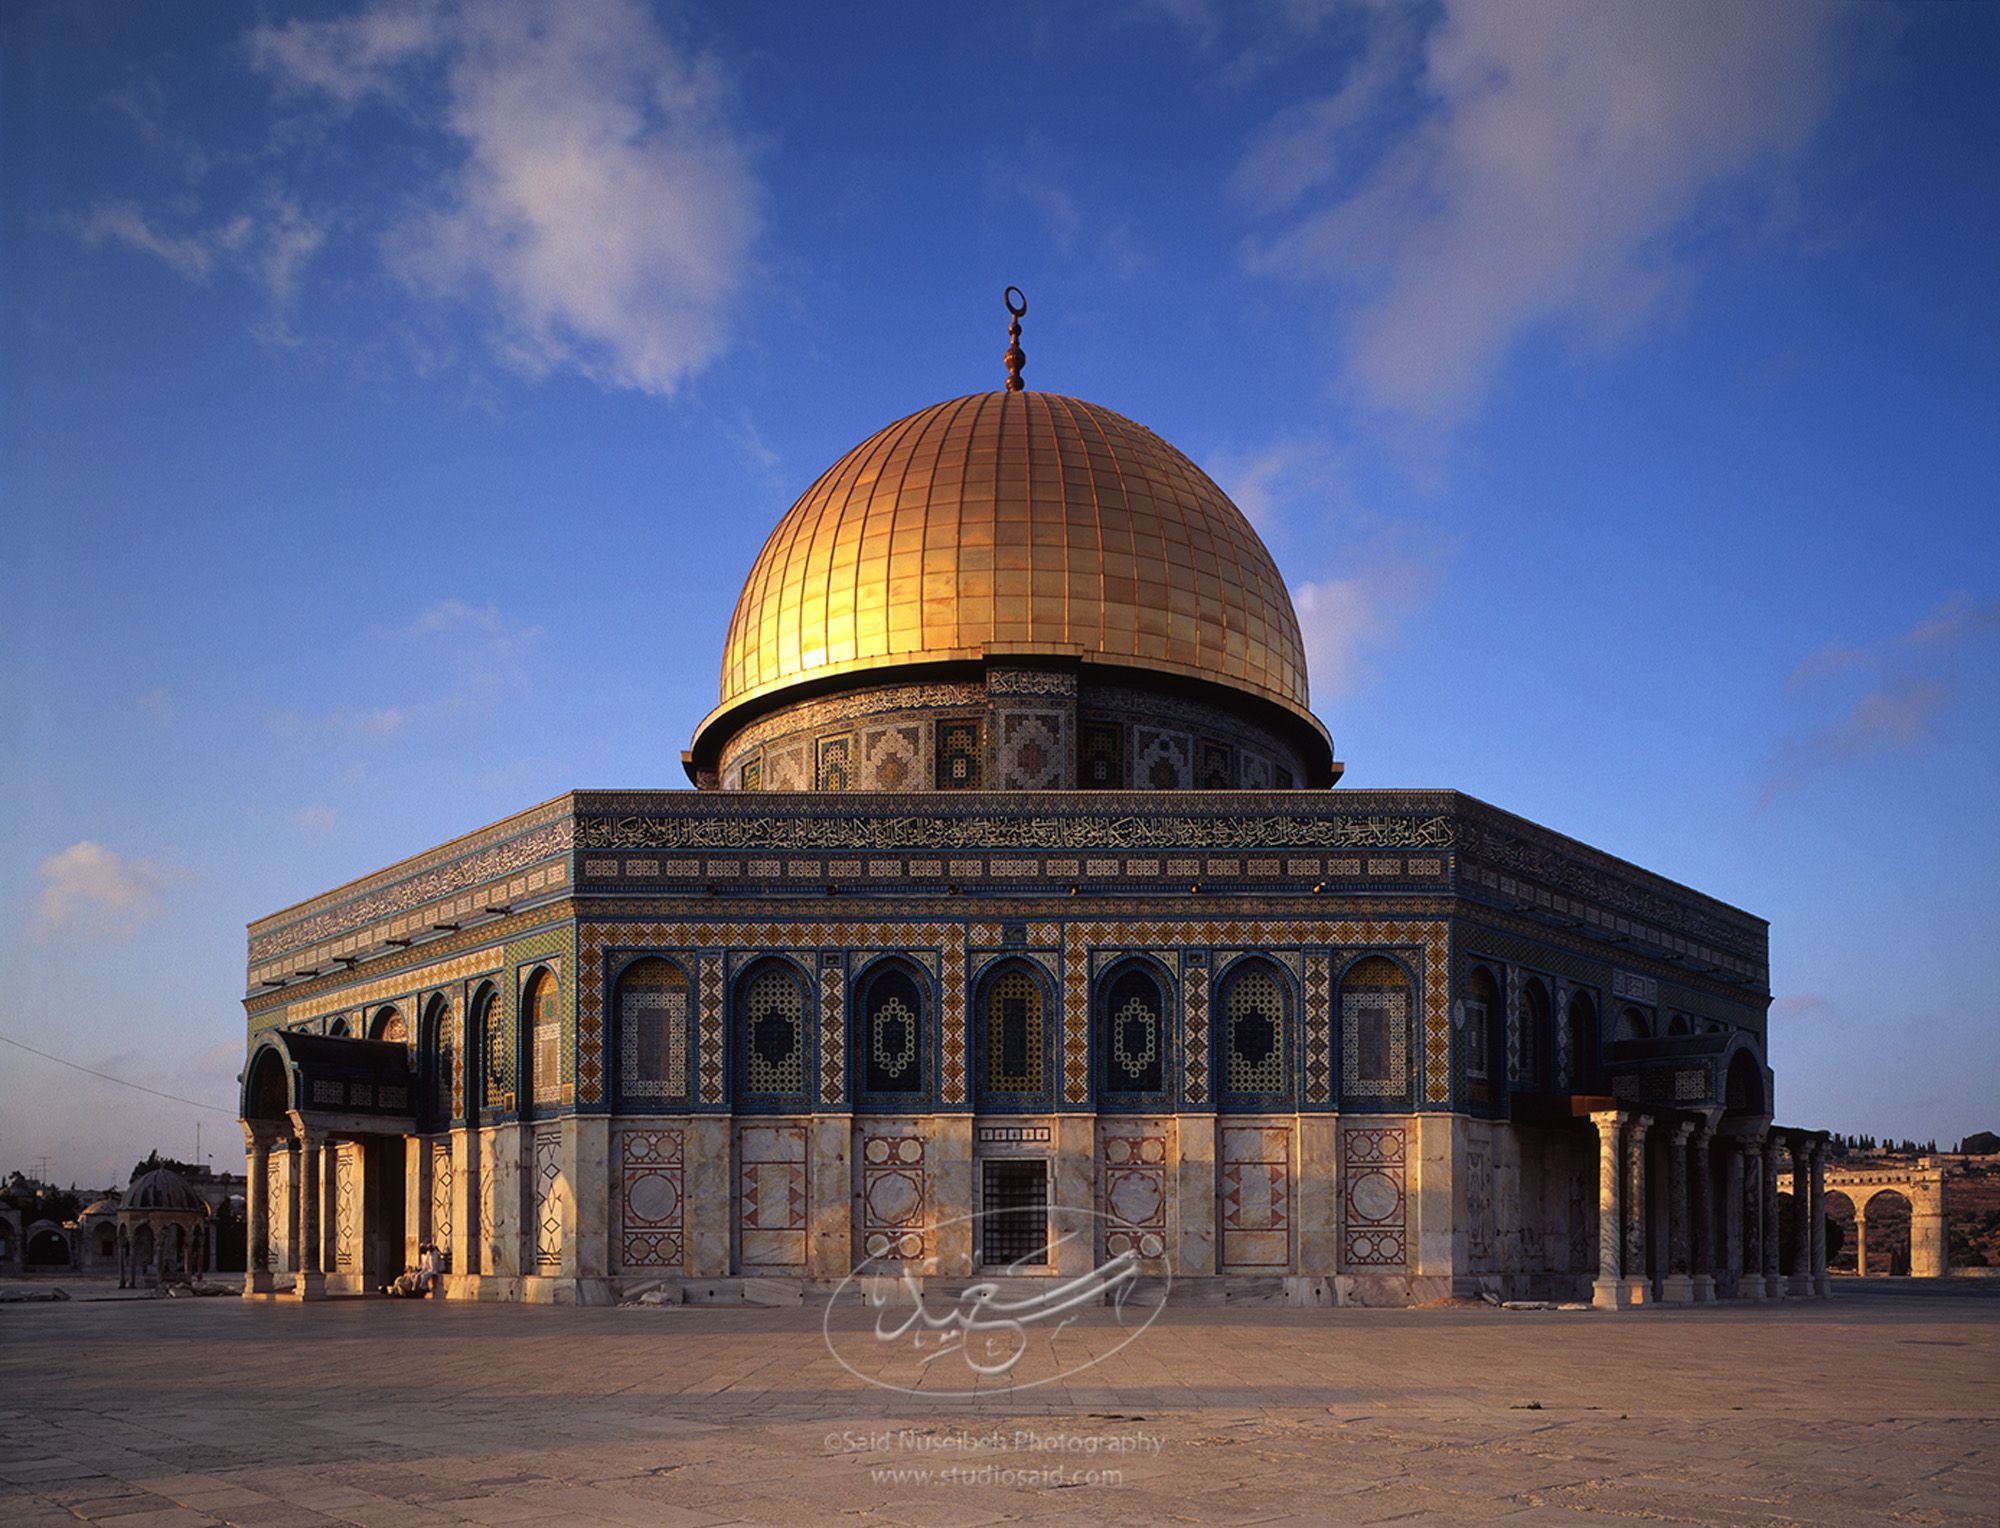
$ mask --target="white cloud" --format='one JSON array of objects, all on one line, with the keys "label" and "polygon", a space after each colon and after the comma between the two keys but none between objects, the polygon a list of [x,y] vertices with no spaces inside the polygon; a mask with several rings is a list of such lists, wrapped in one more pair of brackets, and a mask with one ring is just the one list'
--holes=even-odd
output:
[{"label": "white cloud", "polygon": [[338,19],[261,25],[248,38],[252,64],[285,88],[350,113],[371,97],[385,97],[449,145],[449,166],[418,189],[382,234],[383,254],[395,275],[419,295],[463,303],[482,316],[493,353],[533,377],[568,370],[607,385],[667,395],[724,352],[762,218],[763,194],[748,141],[732,122],[729,89],[713,58],[676,44],[635,0],[577,0],[551,7],[520,0],[484,0],[480,4],[381,5]]},{"label": "white cloud", "polygon": [[289,196],[271,192],[250,209],[209,225],[170,229],[129,200],[100,203],[74,222],[77,236],[88,249],[114,244],[157,258],[187,280],[200,284],[222,269],[240,272],[258,283],[280,314],[291,307],[297,295],[301,273],[323,244],[329,227]]},{"label": "white cloud", "polygon": [[1835,97],[1847,12],[1816,0],[1675,0],[1445,0],[1426,36],[1414,35],[1408,10],[1380,9],[1345,78],[1327,94],[1283,111],[1240,163],[1235,187],[1275,224],[1246,247],[1249,268],[1327,289],[1343,319],[1343,378],[1363,403],[1432,426],[1450,426],[1474,407],[1515,344],[1540,327],[1601,343],[1629,331],[1687,279],[1690,236],[1730,193],[1767,187],[1822,123]]},{"label": "white cloud", "polygon": [[1761,799],[1763,806],[1827,767],[1885,750],[1913,751],[1933,739],[1958,699],[1957,666],[1960,653],[1978,637],[2000,630],[2000,602],[1980,604],[1957,592],[1905,632],[1873,648],[1830,643],[1805,659],[1789,678],[1788,689],[1810,693],[1846,678],[1867,684],[1832,720],[1780,742],[1769,759]]},{"label": "white cloud", "polygon": [[96,248],[111,242],[159,259],[186,279],[197,282],[206,281],[219,258],[239,250],[249,239],[249,219],[237,218],[214,228],[178,233],[158,229],[137,204],[127,201],[100,203],[79,221],[76,233],[87,248]]},{"label": "white cloud", "polygon": [[1375,681],[1377,656],[1397,643],[1408,624],[1430,604],[1449,556],[1449,547],[1424,542],[1408,532],[1387,531],[1343,547],[1341,558],[1346,577],[1302,581],[1293,592],[1306,650],[1311,691],[1316,703],[1355,693]]},{"label": "white cloud", "polygon": [[1420,525],[1388,525],[1356,504],[1342,461],[1321,442],[1295,437],[1243,452],[1218,452],[1205,464],[1210,474],[1251,521],[1283,565],[1325,565],[1332,550],[1340,575],[1289,579],[1305,646],[1312,695],[1318,703],[1355,693],[1375,681],[1379,656],[1397,643],[1409,625],[1430,604],[1453,550],[1451,544]]},{"label": "white cloud", "polygon": [[37,921],[44,931],[74,931],[104,937],[127,937],[160,911],[160,892],[173,876],[153,861],[122,856],[97,842],[85,839],[43,860],[39,868],[44,884],[37,902]]},{"label": "white cloud", "polygon": [[321,804],[314,804],[306,807],[295,814],[293,820],[296,826],[307,832],[322,835],[330,834],[338,824],[339,814],[335,809]]}]

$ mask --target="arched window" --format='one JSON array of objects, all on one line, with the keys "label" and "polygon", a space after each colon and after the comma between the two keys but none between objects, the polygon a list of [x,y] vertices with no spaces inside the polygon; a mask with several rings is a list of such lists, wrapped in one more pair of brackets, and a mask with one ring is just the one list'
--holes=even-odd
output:
[{"label": "arched window", "polygon": [[513,1084],[509,1050],[498,993],[487,986],[475,1000],[474,1019],[470,1029],[477,1037],[482,1100],[485,1107],[491,1109],[506,1107],[510,1104]]},{"label": "arched window", "polygon": [[1685,1013],[1675,1012],[1669,1018],[1666,1030],[1667,1036],[1683,1036],[1692,1033],[1688,1017]]},{"label": "arched window", "polygon": [[349,1036],[349,1026],[344,1018],[337,1016],[328,1021],[325,1032],[330,1037],[338,1037],[343,1038]]},{"label": "arched window", "polygon": [[1549,1076],[1552,1042],[1551,1018],[1552,1008],[1546,985],[1537,978],[1528,977],[1522,981],[1520,1011],[1520,1069],[1515,1081],[1516,1087],[1526,1091],[1539,1091],[1546,1087]]},{"label": "arched window", "polygon": [[983,1017],[982,1068],[984,1093],[992,1100],[1005,1104],[1028,1105],[1045,1097],[1047,1090],[1047,1050],[1043,995],[1040,983],[1021,965],[1010,965],[993,978],[986,989]]},{"label": "arched window", "polygon": [[1098,1049],[1103,1094],[1108,1101],[1134,1104],[1157,1103],[1166,1089],[1168,1036],[1166,1022],[1167,1004],[1164,986],[1148,965],[1133,963],[1118,968],[1098,989]]},{"label": "arched window", "polygon": [[903,1101],[925,1090],[925,1002],[922,988],[912,971],[899,962],[883,962],[870,969],[864,979],[855,1009],[855,1047],[860,1058],[857,1070],[858,1091],[866,1100]]},{"label": "arched window", "polygon": [[543,968],[535,973],[523,995],[525,1023],[529,1036],[527,1081],[532,1085],[532,1102],[539,1106],[559,1103],[561,1095],[561,1018],[560,985],[553,971]]},{"label": "arched window", "polygon": [[1263,961],[1253,961],[1240,966],[1229,976],[1223,1007],[1223,1090],[1226,1095],[1245,1100],[1270,1101],[1289,1093],[1288,990],[1276,970]]},{"label": "arched window", "polygon": [[[1409,1025],[1413,1005],[1410,984],[1401,967],[1387,957],[1371,956],[1358,961],[1343,974],[1340,991],[1340,1011],[1344,1093],[1360,1100],[1399,1101],[1406,1099],[1409,1087]],[[1489,1018],[1489,1029],[1497,1031],[1502,1027]]]},{"label": "arched window", "polygon": [[[1494,1074],[1494,1035],[1501,1030],[1502,1008],[1497,981],[1485,966],[1475,966],[1468,978],[1465,1001],[1464,1049],[1469,1077],[1484,1084]],[[1504,1060],[1500,1072],[1504,1076]]]},{"label": "arched window", "polygon": [[1596,1091],[1599,1073],[1599,1037],[1597,1012],[1593,1001],[1587,993],[1579,992],[1571,998],[1567,1016],[1569,1039],[1571,1089],[1580,1092]]},{"label": "arched window", "polygon": [[767,962],[755,970],[739,987],[737,1073],[742,1097],[770,1106],[796,1106],[805,1102],[806,1006],[802,982],[790,968],[778,962]]},{"label": "arched window", "polygon": [[370,1022],[369,1037],[374,1040],[401,1043],[408,1043],[407,1024],[399,1008],[389,1005],[377,1011]]},{"label": "arched window", "polygon": [[429,1081],[433,1121],[440,1126],[448,1125],[456,1114],[455,1053],[451,1008],[447,999],[440,995],[433,998],[428,1006],[425,1019],[425,1030],[429,1040],[426,1067]]},{"label": "arched window", "polygon": [[1621,1042],[1650,1039],[1651,1031],[1650,1021],[1644,1011],[1635,1006],[1628,1006],[1621,1011],[1618,1019],[1614,1039]]},{"label": "arched window", "polygon": [[619,1034],[619,1095],[621,1100],[639,1103],[685,1100],[688,1093],[688,1048],[689,984],[685,973],[675,964],[657,957],[644,957],[627,966],[619,977],[615,1010]]}]

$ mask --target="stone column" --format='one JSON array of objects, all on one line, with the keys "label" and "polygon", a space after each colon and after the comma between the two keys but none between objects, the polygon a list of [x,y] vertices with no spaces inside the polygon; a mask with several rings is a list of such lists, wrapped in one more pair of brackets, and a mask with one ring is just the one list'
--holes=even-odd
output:
[{"label": "stone column", "polygon": [[1764,1154],[1762,1136],[1743,1137],[1739,1145],[1742,1168],[1742,1188],[1741,1218],[1743,1229],[1743,1258],[1738,1290],[1739,1297],[1754,1300],[1764,1300],[1767,1292],[1763,1276],[1763,1246],[1766,1229],[1764,1219]]},{"label": "stone column", "polygon": [[1857,1199],[1855,1213],[1856,1269],[1856,1277],[1865,1277],[1867,1273],[1866,1265],[1865,1208]]},{"label": "stone column", "polygon": [[1780,1155],[1783,1151],[1783,1138],[1773,1131],[1765,1139],[1763,1147],[1762,1202],[1763,1245],[1762,1268],[1767,1299],[1784,1298],[1787,1287],[1780,1268],[1781,1241],[1777,1205]]},{"label": "stone column", "polygon": [[1718,1293],[1725,1282],[1731,1295],[1738,1296],[1742,1290],[1745,1228],[1743,1210],[1745,1195],[1743,1176],[1744,1167],[1743,1152],[1731,1137],[1723,1143],[1720,1156],[1721,1174],[1719,1222],[1723,1240],[1719,1250],[1719,1270],[1727,1278],[1718,1282]]},{"label": "stone column", "polygon": [[1794,1132],[1789,1139],[1792,1165],[1793,1229],[1793,1251],[1787,1292],[1791,1297],[1809,1298],[1815,1293],[1812,1273],[1814,1229],[1811,1161],[1812,1138],[1804,1132]]},{"label": "stone column", "polygon": [[1826,1218],[1824,1180],[1825,1164],[1828,1141],[1823,1135],[1814,1139],[1811,1150],[1811,1261],[1810,1265],[1815,1297],[1830,1298],[1831,1287],[1827,1269],[1826,1240]]},{"label": "stone column", "polygon": [[325,1294],[324,1242],[321,1220],[324,1204],[324,1175],[322,1170],[325,1140],[320,1132],[308,1130],[298,1123],[301,1168],[299,1268],[294,1289],[296,1297],[302,1299],[322,1298]]},{"label": "stone column", "polygon": [[1937,1278],[1948,1274],[1948,1244],[1946,1226],[1945,1185],[1942,1171],[1935,1168],[1917,1171],[1909,1186],[1911,1210],[1910,1235],[1910,1276],[1920,1278]]},{"label": "stone column", "polygon": [[1690,1215],[1692,1224],[1691,1253],[1691,1298],[1696,1303],[1709,1303],[1715,1301],[1714,1204],[1712,1190],[1710,1149],[1712,1126],[1704,1122],[1694,1128],[1690,1149],[1692,1154]]},{"label": "stone column", "polygon": [[270,1156],[273,1143],[272,1132],[244,1124],[248,1159],[246,1267],[243,1289],[244,1296],[273,1294],[275,1286],[271,1255]]},{"label": "stone column", "polygon": [[1669,1219],[1667,1273],[1662,1283],[1662,1303],[1693,1303],[1693,1283],[1690,1271],[1688,1140],[1695,1127],[1691,1121],[1669,1126],[1667,1135]]},{"label": "stone column", "polygon": [[1591,1113],[1590,1118],[1598,1132],[1600,1173],[1598,1211],[1598,1271],[1593,1286],[1592,1304],[1599,1309],[1619,1309],[1628,1304],[1621,1278],[1620,1131],[1628,1116],[1621,1110]]},{"label": "stone column", "polygon": [[1652,1287],[1646,1264],[1646,1202],[1645,1195],[1646,1165],[1645,1139],[1650,1123],[1649,1116],[1635,1114],[1628,1125],[1624,1155],[1623,1216],[1624,1236],[1623,1259],[1623,1284],[1629,1305],[1643,1304],[1652,1298]]}]

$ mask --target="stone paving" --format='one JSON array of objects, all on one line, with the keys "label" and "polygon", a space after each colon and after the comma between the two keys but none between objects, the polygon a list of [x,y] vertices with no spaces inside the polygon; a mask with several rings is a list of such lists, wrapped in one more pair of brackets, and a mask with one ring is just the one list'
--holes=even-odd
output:
[{"label": "stone paving", "polygon": [[[308,1307],[227,1299],[0,1306],[0,1523],[156,1524],[719,1523],[1357,1523],[1389,1521],[1994,1524],[2000,1510],[2000,1286],[1883,1281],[1837,1284],[1833,1302],[1610,1314],[1547,1311],[1174,1308],[1130,1345],[1104,1310],[1036,1343],[1035,1363],[1110,1354],[1058,1383],[958,1400],[875,1389],[829,1355],[817,1309],[592,1309],[349,1300]],[[872,1344],[869,1316],[860,1310],[834,1318],[844,1341]]]}]

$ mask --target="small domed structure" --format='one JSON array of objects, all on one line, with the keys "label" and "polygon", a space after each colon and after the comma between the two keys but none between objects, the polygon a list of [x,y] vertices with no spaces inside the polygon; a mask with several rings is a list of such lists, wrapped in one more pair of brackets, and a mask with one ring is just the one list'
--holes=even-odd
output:
[{"label": "small domed structure", "polygon": [[208,1206],[185,1177],[169,1168],[161,1167],[147,1171],[132,1181],[117,1208],[120,1287],[135,1287],[143,1283],[159,1284],[191,1279],[206,1271],[210,1243]]},{"label": "small domed structure", "polygon": [[206,1215],[206,1204],[184,1177],[170,1169],[162,1167],[151,1170],[133,1181],[119,1207],[129,1211],[189,1211]]}]

